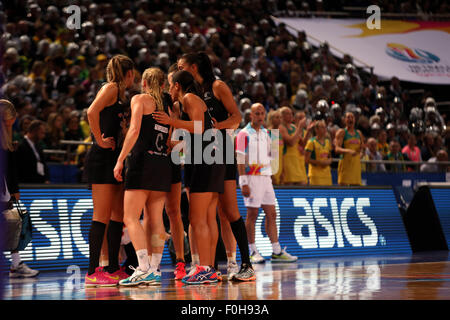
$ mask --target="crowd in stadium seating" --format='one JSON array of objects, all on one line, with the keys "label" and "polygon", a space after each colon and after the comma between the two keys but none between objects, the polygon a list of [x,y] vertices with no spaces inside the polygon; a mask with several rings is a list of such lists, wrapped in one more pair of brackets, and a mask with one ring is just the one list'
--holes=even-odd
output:
[{"label": "crowd in stadium seating", "polygon": [[[344,127],[343,116],[349,110],[355,115],[356,126],[366,138],[367,148],[362,155],[363,159],[411,160],[416,161],[445,161],[450,143],[450,132],[443,116],[438,111],[435,99],[427,92],[418,96],[411,95],[396,76],[384,84],[375,76],[354,66],[352,56],[346,55],[341,59],[332,56],[326,43],[316,48],[310,44],[305,33],[291,34],[284,25],[276,25],[270,18],[270,12],[294,6],[299,10],[307,1],[276,1],[214,1],[214,6],[204,7],[196,1],[178,2],[163,6],[164,1],[72,1],[81,7],[81,29],[70,29],[65,25],[70,13],[61,6],[56,6],[47,1],[9,1],[0,12],[1,44],[0,97],[12,101],[18,112],[18,119],[14,126],[14,139],[20,143],[33,120],[38,119],[46,124],[46,137],[40,141],[40,149],[55,150],[68,150],[76,155],[69,158],[59,153],[46,152],[46,162],[63,162],[81,165],[87,147],[61,145],[61,140],[90,141],[89,126],[86,119],[86,111],[106,77],[105,70],[108,59],[116,54],[124,54],[134,59],[139,73],[151,66],[159,66],[164,72],[185,52],[204,50],[210,55],[217,75],[231,87],[237,104],[243,115],[243,127],[249,120],[249,108],[252,103],[261,102],[269,112],[288,105],[293,112],[294,125],[306,126],[308,122],[300,121],[304,117],[312,120],[325,119],[331,142],[338,129]],[[403,165],[368,165],[365,170],[399,172],[411,169]],[[411,2],[389,1],[391,10],[401,12]],[[447,170],[436,165],[423,166],[424,171]],[[139,91],[139,74],[136,74],[136,87],[130,93]],[[437,3],[431,8],[421,10],[440,10]],[[311,1],[316,5],[322,1]]]}]

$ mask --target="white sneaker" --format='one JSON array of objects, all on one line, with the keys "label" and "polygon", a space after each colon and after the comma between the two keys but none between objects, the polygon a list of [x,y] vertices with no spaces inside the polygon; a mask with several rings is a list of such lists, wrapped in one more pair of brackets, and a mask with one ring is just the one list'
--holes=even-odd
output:
[{"label": "white sneaker", "polygon": [[12,278],[29,278],[37,276],[40,272],[38,270],[34,270],[30,268],[22,261],[18,266],[19,267],[13,268],[11,266],[9,276]]},{"label": "white sneaker", "polygon": [[234,262],[231,262],[227,263],[227,276],[228,280],[232,280],[237,273],[239,272],[239,268],[236,262],[232,261]]},{"label": "white sneaker", "polygon": [[119,285],[126,286],[136,286],[141,284],[145,284],[160,283],[161,281],[161,277],[160,272],[158,275],[158,272],[150,269],[146,272],[142,271],[139,267],[135,269],[133,267],[129,267],[134,270],[133,274],[129,277],[120,281],[119,280]]},{"label": "white sneaker", "polygon": [[260,255],[258,251],[251,253],[250,258],[252,264],[260,264],[265,262],[265,259]]},{"label": "white sneaker", "polygon": [[290,254],[286,252],[286,247],[279,253],[281,254],[272,254],[271,259],[272,262],[294,262],[298,260],[298,257],[296,256],[290,255]]}]

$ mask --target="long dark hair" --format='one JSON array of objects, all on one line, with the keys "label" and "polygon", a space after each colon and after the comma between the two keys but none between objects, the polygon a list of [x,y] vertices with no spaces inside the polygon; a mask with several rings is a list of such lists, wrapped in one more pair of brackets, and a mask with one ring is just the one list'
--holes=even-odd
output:
[{"label": "long dark hair", "polygon": [[195,53],[186,53],[180,58],[184,60],[190,65],[194,65],[193,64],[197,65],[198,73],[202,77],[203,81],[202,85],[203,91],[211,91],[213,83],[216,79],[213,70],[212,64],[210,59],[206,52],[203,51]]},{"label": "long dark hair", "polygon": [[192,93],[197,95],[200,96],[202,91],[200,86],[198,82],[196,82],[191,73],[187,71],[182,70],[175,72],[172,76],[172,82],[175,83],[179,83],[184,93]]},{"label": "long dark hair", "polygon": [[119,90],[120,99],[124,99],[125,89],[125,83],[126,76],[128,71],[135,69],[134,62],[130,58],[124,55],[119,55],[114,56],[110,59],[106,68],[106,76],[108,82],[113,82],[117,83]]}]

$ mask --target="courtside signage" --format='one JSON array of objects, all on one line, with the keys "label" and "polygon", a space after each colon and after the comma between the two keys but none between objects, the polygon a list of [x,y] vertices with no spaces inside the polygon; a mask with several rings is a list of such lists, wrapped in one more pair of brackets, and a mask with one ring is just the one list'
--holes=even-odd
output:
[{"label": "courtside signage", "polygon": [[[276,205],[278,234],[281,246],[287,246],[288,253],[301,257],[316,257],[350,255],[383,254],[406,252],[411,252],[411,248],[392,189],[366,189],[362,188],[348,189],[339,188],[323,189],[301,188],[297,189],[275,189],[277,201]],[[265,232],[265,215],[261,210],[256,223],[255,242],[261,255],[269,257],[272,252],[272,247],[269,239]],[[238,202],[243,217],[246,212],[241,194],[238,192]]]},{"label": "courtside signage", "polygon": [[[82,186],[78,188],[61,188],[57,189],[49,188],[31,188],[21,189],[21,206],[30,212],[33,228],[33,234],[32,241],[25,250],[21,252],[21,258],[32,268],[43,270],[65,270],[69,266],[75,265],[84,268],[88,268],[89,246],[89,232],[93,211],[93,207],[91,191]],[[164,264],[171,263],[170,256],[166,245],[162,262]],[[5,252],[6,258],[10,259],[10,254]]]},{"label": "courtside signage", "polygon": [[439,219],[442,229],[446,239],[448,248],[450,248],[450,191],[450,187],[430,187],[430,190],[434,203]]},{"label": "courtside signage", "polygon": [[[288,252],[301,258],[312,257],[379,254],[412,252],[401,218],[393,191],[389,189],[366,189],[362,188],[352,189],[333,188],[327,189],[289,188],[275,190],[277,199],[277,222],[280,244],[287,247]],[[43,189],[37,188],[21,189],[21,205],[30,212],[33,225],[33,238],[27,249],[21,252],[21,257],[30,267],[42,270],[66,270],[67,266],[75,265],[87,269],[89,253],[89,231],[93,210],[91,192],[84,185],[76,188]],[[256,224],[256,244],[262,255],[268,258],[271,254],[272,248],[264,228],[264,213],[260,212]],[[245,219],[246,211],[240,190],[237,189],[238,203],[241,214]],[[170,255],[166,245],[163,255],[162,264],[171,264]],[[9,252],[4,254],[10,259]]]}]

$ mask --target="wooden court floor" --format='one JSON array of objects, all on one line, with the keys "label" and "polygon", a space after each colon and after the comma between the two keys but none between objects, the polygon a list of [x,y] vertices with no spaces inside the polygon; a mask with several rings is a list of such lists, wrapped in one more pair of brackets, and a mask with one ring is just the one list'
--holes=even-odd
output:
[{"label": "wooden court floor", "polygon": [[[77,282],[65,272],[42,272],[36,279],[5,279],[3,300],[450,300],[450,253],[446,251],[403,255],[351,257],[331,257],[318,259],[304,258],[293,264],[277,264],[268,262],[255,266],[257,277],[255,282],[240,283],[225,281],[215,284],[195,286],[187,286],[178,281],[172,280],[173,266],[162,266],[162,285],[127,288],[118,287],[110,288],[84,288],[84,269],[81,274],[81,281]],[[225,265],[220,265],[220,269],[225,271]]]}]

